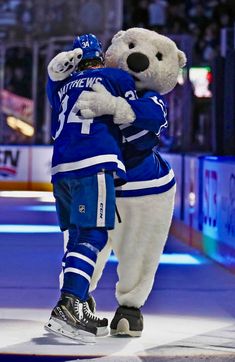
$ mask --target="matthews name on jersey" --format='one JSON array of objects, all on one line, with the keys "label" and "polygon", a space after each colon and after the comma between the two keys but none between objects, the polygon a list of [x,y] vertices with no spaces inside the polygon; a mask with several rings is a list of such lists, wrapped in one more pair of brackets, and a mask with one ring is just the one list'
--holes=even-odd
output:
[{"label": "matthews name on jersey", "polygon": [[168,126],[167,117],[167,111],[165,103],[163,99],[157,92],[151,91],[138,92],[139,99],[135,100],[129,96],[128,102],[131,106],[134,112],[136,117],[135,121],[131,124],[120,125],[123,135],[123,155],[127,173],[127,184],[116,188],[116,197],[124,197],[139,196],[164,192],[170,189],[175,183],[174,173],[167,161],[162,158],[156,149],[161,131]]},{"label": "matthews name on jersey", "polygon": [[63,177],[83,177],[91,175],[103,170],[114,171],[119,178],[125,180],[126,176],[121,149],[122,136],[118,126],[114,125],[109,116],[96,117],[91,119],[85,119],[81,117],[80,113],[75,111],[75,104],[80,94],[85,90],[89,90],[94,83],[99,82],[103,84],[114,96],[120,96],[124,97],[131,94],[135,98],[135,88],[133,78],[127,73],[119,69],[103,68],[97,68],[73,73],[63,81],[52,81],[49,77],[47,85],[47,93],[52,109],[52,136],[54,139],[54,148],[52,160],[52,182]]}]

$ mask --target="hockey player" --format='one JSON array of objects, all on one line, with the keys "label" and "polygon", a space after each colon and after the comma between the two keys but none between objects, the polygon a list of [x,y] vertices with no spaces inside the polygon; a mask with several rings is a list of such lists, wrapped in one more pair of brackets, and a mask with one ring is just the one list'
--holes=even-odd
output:
[{"label": "hockey player", "polygon": [[121,134],[118,126],[109,121],[110,116],[106,116],[84,119],[75,105],[80,94],[85,90],[90,90],[94,84],[103,84],[118,100],[114,105],[119,117],[123,117],[129,108],[120,96],[135,95],[134,81],[127,73],[121,70],[104,68],[101,44],[93,34],[85,34],[75,39],[72,51],[59,53],[48,65],[48,75],[47,93],[52,109],[52,134],[54,141],[52,163],[52,181],[57,213],[61,230],[69,230],[69,239],[66,252],[63,259],[64,265],[64,279],[61,291],[61,297],[52,312],[49,321],[44,327],[49,331],[82,341],[89,342],[96,335],[107,335],[108,320],[96,317],[90,310],[87,301],[90,282],[98,254],[106,244],[108,236],[108,230],[114,229],[115,211],[115,198],[114,173],[117,181],[123,183],[125,179],[125,168],[120,150]]}]

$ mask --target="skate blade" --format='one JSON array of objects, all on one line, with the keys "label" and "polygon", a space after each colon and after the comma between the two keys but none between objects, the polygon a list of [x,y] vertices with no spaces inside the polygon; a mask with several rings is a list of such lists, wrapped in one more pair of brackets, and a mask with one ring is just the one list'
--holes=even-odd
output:
[{"label": "skate blade", "polygon": [[109,335],[109,328],[107,327],[99,327],[97,328],[97,332],[96,336],[99,337],[103,337]]},{"label": "skate blade", "polygon": [[130,328],[129,323],[127,319],[123,318],[118,322],[117,327],[116,329],[110,329],[110,332],[111,336],[129,337],[139,337],[142,335],[142,331],[136,331],[130,330]]},{"label": "skate blade", "polygon": [[54,318],[50,318],[50,320],[44,325],[44,329],[57,335],[69,338],[75,340],[81,344],[94,344],[95,342],[95,335],[92,334],[88,332],[82,330],[78,330],[69,325],[61,320],[59,321]]}]

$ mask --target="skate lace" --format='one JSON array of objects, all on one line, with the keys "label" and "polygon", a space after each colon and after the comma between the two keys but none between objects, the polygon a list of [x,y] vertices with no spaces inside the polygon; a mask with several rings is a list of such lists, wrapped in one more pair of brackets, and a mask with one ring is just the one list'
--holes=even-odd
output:
[{"label": "skate lace", "polygon": [[83,319],[84,316],[83,311],[83,302],[82,304],[79,300],[75,300],[74,305],[74,309],[77,314],[79,318],[79,319]]},{"label": "skate lace", "polygon": [[96,321],[97,321],[100,319],[92,313],[89,307],[87,302],[85,302],[83,303],[84,307],[84,311],[83,309],[85,315],[90,319],[92,319]]},{"label": "skate lace", "polygon": [[74,303],[74,309],[80,320],[84,319],[84,314],[86,318],[91,319],[97,321],[99,320],[99,318],[93,314],[90,310],[87,302],[80,302],[77,298]]}]

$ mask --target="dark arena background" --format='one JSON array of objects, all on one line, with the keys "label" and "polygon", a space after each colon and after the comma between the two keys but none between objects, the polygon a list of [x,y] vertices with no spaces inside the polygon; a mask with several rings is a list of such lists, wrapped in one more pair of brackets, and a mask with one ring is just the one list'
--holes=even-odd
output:
[{"label": "dark arena background", "polygon": [[[0,0],[0,317],[0,361],[56,361],[142,362],[164,361],[168,362],[195,361],[235,361],[235,75],[235,0],[229,0],[152,0],[39,0]],[[79,345],[76,341],[53,335],[43,330],[59,293],[59,279],[61,260],[63,253],[63,236],[59,229],[50,179],[50,166],[52,151],[50,109],[45,90],[48,63],[56,53],[68,49],[76,34],[93,33],[101,39],[103,45],[106,50],[114,34],[121,29],[125,30],[132,27],[142,27],[156,31],[173,39],[181,50],[185,52],[188,60],[186,68],[179,74],[177,87],[167,95],[169,127],[160,135],[158,150],[171,165],[176,176],[177,186],[174,214],[169,236],[156,275],[152,291],[142,310],[144,317],[144,331],[140,338],[97,337],[95,345]],[[97,305],[97,313],[111,320],[118,305],[115,294],[117,259],[112,253],[94,295]]]}]

